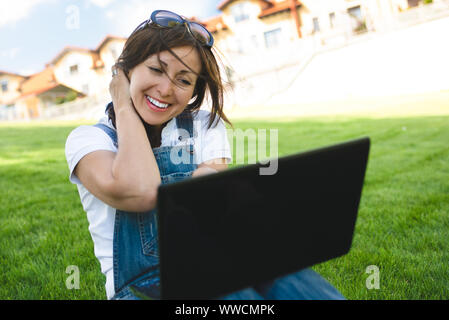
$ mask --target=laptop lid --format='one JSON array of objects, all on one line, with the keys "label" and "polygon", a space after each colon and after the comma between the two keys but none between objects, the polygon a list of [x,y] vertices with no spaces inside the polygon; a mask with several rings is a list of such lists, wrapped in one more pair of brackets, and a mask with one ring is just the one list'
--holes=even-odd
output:
[{"label": "laptop lid", "polygon": [[259,175],[261,164],[250,165],[175,183],[160,186],[158,194],[158,226],[162,299],[213,299],[236,291],[346,254],[350,249],[363,185],[370,144],[368,137],[279,158],[277,172],[272,175]]}]

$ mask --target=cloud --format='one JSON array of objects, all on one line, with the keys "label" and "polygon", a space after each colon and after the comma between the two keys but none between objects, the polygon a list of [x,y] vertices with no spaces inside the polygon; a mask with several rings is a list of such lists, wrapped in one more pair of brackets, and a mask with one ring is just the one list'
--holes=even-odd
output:
[{"label": "cloud", "polygon": [[145,0],[131,0],[133,1],[119,2],[121,3],[108,9],[105,16],[110,19],[115,29],[114,32],[123,36],[127,36],[142,22],[148,19],[154,10],[162,9],[172,11],[184,16],[189,17],[195,16],[201,19],[209,17],[210,5],[205,5],[204,1],[200,0],[192,0],[188,1],[182,0],[155,0],[151,1]]},{"label": "cloud", "polygon": [[0,0],[0,28],[6,25],[14,24],[19,21],[28,17],[32,11],[35,7],[47,2],[51,2],[53,0],[26,0],[16,1],[4,0]]}]

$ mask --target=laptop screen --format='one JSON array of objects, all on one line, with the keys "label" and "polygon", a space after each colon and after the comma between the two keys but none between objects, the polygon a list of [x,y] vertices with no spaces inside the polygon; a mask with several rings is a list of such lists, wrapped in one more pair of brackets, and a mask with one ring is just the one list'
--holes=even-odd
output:
[{"label": "laptop screen", "polygon": [[313,265],[345,254],[350,250],[365,173],[370,144],[369,137],[278,159],[278,171],[273,175],[259,175],[259,164],[233,169],[172,184],[160,186],[158,197],[158,218],[162,299],[213,299]]}]

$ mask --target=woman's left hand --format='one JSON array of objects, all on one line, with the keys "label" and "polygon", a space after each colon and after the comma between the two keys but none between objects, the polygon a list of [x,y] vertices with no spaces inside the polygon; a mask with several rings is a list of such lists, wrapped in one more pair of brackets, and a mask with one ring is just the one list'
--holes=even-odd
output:
[{"label": "woman's left hand", "polygon": [[211,160],[203,162],[202,162],[192,174],[192,177],[194,177],[202,175],[212,174],[227,169],[228,165],[227,164],[227,160],[224,158],[219,158]]},{"label": "woman's left hand", "polygon": [[202,166],[204,167],[199,167],[192,173],[192,177],[193,177],[210,174],[216,173],[219,171],[217,170],[207,166]]}]

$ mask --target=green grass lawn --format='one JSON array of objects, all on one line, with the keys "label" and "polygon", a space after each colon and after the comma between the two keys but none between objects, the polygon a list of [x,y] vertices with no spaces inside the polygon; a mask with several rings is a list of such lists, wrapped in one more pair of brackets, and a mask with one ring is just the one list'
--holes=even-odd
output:
[{"label": "green grass lawn", "polygon": [[[285,155],[365,136],[371,137],[372,146],[352,249],[347,255],[313,267],[350,299],[449,299],[449,116],[384,119],[357,119],[348,117],[295,119],[284,121],[235,121],[234,128],[251,129],[279,129],[279,155]],[[0,299],[105,299],[104,278],[94,254],[86,216],[81,206],[76,187],[68,182],[68,169],[64,154],[65,140],[70,131],[80,123],[0,124],[0,209]],[[80,273],[80,289],[66,289],[66,268],[71,265],[78,266]],[[366,286],[368,275],[366,268],[371,265],[378,266],[380,273],[380,288],[368,290]]]}]

